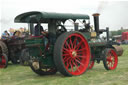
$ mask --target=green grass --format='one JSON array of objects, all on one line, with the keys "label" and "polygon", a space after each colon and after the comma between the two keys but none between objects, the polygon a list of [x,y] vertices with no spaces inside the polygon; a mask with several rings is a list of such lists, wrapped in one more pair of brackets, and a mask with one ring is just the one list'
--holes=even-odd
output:
[{"label": "green grass", "polygon": [[118,64],[117,69],[116,69],[112,71],[108,71],[103,67],[103,63],[102,62],[99,64],[96,63],[93,69],[89,70],[82,75],[79,76],[67,77],[64,76],[58,72],[57,74],[53,75],[43,76],[39,76],[34,73],[29,67],[17,65],[9,65],[8,68],[4,69],[0,69],[0,85],[128,85],[128,45],[122,45],[123,49],[124,47],[124,52],[123,56],[119,57],[119,61]]}]

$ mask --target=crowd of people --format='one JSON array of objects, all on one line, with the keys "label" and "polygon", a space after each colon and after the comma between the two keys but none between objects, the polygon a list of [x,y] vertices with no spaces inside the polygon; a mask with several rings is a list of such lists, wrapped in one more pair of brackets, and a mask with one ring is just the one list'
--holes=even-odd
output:
[{"label": "crowd of people", "polygon": [[10,28],[8,32],[6,29],[3,33],[2,32],[1,39],[7,39],[13,37],[24,37],[27,32],[28,31],[24,28],[21,28],[17,30],[16,30],[12,28]]},{"label": "crowd of people", "polygon": [[[2,32],[1,39],[7,39],[13,37],[26,37],[24,36],[29,35],[28,29],[27,31],[25,28],[21,28],[17,30],[16,30],[12,28],[11,27],[8,31],[6,29],[3,33]],[[34,36],[45,35],[47,34],[45,30],[44,32],[44,30],[40,23],[36,23],[38,24],[35,26]]]}]

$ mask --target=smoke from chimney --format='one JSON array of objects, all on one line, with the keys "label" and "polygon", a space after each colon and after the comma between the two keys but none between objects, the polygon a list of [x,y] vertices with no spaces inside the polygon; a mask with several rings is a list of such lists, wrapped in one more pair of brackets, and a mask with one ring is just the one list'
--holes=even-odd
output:
[{"label": "smoke from chimney", "polygon": [[96,13],[101,13],[107,5],[108,3],[108,1],[100,1],[97,9]]}]

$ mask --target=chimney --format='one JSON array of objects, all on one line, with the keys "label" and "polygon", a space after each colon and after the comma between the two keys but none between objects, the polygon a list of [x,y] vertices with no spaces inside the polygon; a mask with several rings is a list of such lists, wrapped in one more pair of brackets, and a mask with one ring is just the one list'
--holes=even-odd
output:
[{"label": "chimney", "polygon": [[99,15],[101,14],[97,13],[95,13],[92,15],[94,18],[94,23],[95,31],[99,37]]}]

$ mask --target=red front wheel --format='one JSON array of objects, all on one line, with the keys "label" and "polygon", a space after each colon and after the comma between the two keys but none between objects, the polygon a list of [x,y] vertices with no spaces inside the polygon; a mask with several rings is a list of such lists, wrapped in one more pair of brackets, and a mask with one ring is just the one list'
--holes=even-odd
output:
[{"label": "red front wheel", "polygon": [[0,57],[0,68],[6,68],[8,64],[8,59],[6,55],[5,54],[1,54]]},{"label": "red front wheel", "polygon": [[113,70],[117,67],[118,61],[118,57],[115,51],[116,50],[114,50],[110,48],[111,49],[106,49],[105,52],[105,56],[103,60],[103,63],[106,70]]},{"label": "red front wheel", "polygon": [[87,41],[83,36],[81,33],[75,32],[68,32],[70,33],[65,33],[60,36],[57,40],[55,44],[54,51],[54,61],[57,68],[63,75],[67,76],[80,75],[84,73],[87,69],[89,64],[90,56],[90,51],[89,46]]}]

